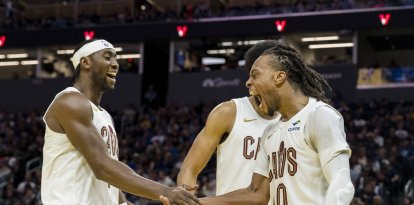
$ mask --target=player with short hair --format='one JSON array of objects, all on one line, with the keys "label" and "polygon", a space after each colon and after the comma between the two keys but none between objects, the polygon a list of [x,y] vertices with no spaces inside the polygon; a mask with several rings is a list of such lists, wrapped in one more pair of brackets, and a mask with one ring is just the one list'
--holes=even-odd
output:
[{"label": "player with short hair", "polygon": [[[274,121],[273,113],[266,114],[259,109],[258,99],[253,94],[249,97],[237,98],[220,104],[212,110],[207,119],[204,129],[198,134],[183,163],[179,172],[177,185],[195,185],[199,174],[210,159],[217,148],[216,192],[217,195],[226,193],[248,186],[250,183],[257,154],[260,149],[260,137],[265,128]],[[279,44],[280,42],[276,40],[267,40],[258,43],[249,49],[245,55],[245,66],[249,71],[255,60],[266,50]]]},{"label": "player with short hair", "polygon": [[171,188],[150,180],[141,177],[126,165],[118,161],[118,141],[113,120],[109,113],[100,106],[100,101],[104,92],[114,89],[119,68],[116,53],[111,43],[103,39],[87,40],[79,45],[71,60],[75,69],[73,87],[69,87],[57,94],[45,113],[44,118],[46,126],[43,154],[41,197],[44,205],[99,205],[113,205],[127,203],[121,190],[140,196],[155,200],[161,195],[165,196],[175,204],[190,205],[199,204],[198,199],[181,187]]}]

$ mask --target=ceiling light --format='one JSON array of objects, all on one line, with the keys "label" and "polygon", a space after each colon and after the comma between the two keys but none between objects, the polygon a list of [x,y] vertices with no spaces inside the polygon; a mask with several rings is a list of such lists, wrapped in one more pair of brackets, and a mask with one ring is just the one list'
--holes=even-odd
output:
[{"label": "ceiling light", "polygon": [[222,41],[221,46],[225,47],[226,46],[231,46],[234,44],[231,42],[223,42]]},{"label": "ceiling light", "polygon": [[301,41],[304,42],[321,41],[326,41],[339,40],[339,36],[325,36],[323,37],[307,37],[301,38]]},{"label": "ceiling light", "polygon": [[38,60],[28,60],[24,61],[21,61],[21,65],[34,65],[38,64]]},{"label": "ceiling light", "polygon": [[67,49],[65,50],[57,50],[57,54],[61,55],[64,54],[73,54],[74,52],[74,50],[72,49]]},{"label": "ceiling light", "polygon": [[224,64],[226,62],[225,58],[219,58],[209,57],[206,57],[202,58],[202,64],[205,65],[217,65]]},{"label": "ceiling light", "polygon": [[216,50],[207,50],[207,54],[230,54],[235,53],[235,49],[220,49]]},{"label": "ceiling light", "polygon": [[316,49],[333,48],[350,47],[352,47],[354,46],[354,43],[335,43],[331,44],[315,44],[309,45],[309,49]]},{"label": "ceiling light", "polygon": [[11,59],[16,58],[27,58],[28,56],[28,54],[26,53],[20,53],[18,54],[7,54],[7,58]]},{"label": "ceiling light", "polygon": [[5,62],[0,62],[0,66],[14,66],[19,65],[19,61],[3,61]]},{"label": "ceiling light", "polygon": [[142,56],[139,54],[125,54],[123,55],[118,55],[117,58],[120,59],[124,59],[135,58],[139,58]]}]

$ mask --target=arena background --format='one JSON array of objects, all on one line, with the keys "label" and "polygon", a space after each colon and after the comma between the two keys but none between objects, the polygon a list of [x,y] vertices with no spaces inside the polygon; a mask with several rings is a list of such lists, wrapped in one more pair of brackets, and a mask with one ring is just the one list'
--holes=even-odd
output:
[{"label": "arena background", "polygon": [[[69,59],[78,43],[89,38],[103,38],[113,43],[118,53],[120,66],[116,90],[104,95],[102,105],[110,111],[116,123],[120,149],[120,159],[141,175],[168,185],[174,185],[180,165],[195,137],[204,125],[207,115],[217,103],[248,94],[245,85],[248,75],[244,68],[243,53],[255,43],[267,39],[280,39],[299,50],[307,63],[321,73],[333,87],[332,103],[344,116],[348,141],[353,151],[351,159],[351,176],[356,189],[353,204],[414,204],[414,57],[414,0],[322,0],[318,1],[310,0],[179,0],[175,1],[157,0],[30,0],[3,0],[0,6],[0,204],[10,205],[25,204],[40,204],[40,176],[44,128],[42,115],[57,92],[70,85],[73,70],[70,66]],[[212,195],[215,191],[215,159],[213,158],[199,178],[200,188],[198,192],[199,196]],[[136,204],[158,204],[141,198],[128,195],[128,199]]]}]

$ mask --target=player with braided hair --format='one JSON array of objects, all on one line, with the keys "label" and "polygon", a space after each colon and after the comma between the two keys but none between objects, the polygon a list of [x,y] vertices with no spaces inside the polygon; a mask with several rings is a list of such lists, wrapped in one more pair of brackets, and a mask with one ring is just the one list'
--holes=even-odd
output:
[{"label": "player with braided hair", "polygon": [[305,95],[321,100],[327,103],[330,101],[325,97],[323,88],[326,87],[330,92],[332,89],[326,81],[321,75],[311,68],[305,65],[301,58],[300,54],[296,50],[289,46],[280,44],[274,49],[267,51],[273,54],[270,60],[271,60],[274,65],[281,64],[280,68],[286,72],[289,76],[288,80],[295,86],[299,87]]},{"label": "player with braided hair", "polygon": [[[280,113],[276,122],[266,128],[261,138],[261,143],[254,169],[251,183],[248,187],[215,197],[209,197],[201,199],[202,205],[245,205],[266,204],[270,198],[271,205],[297,205],[301,204],[324,205],[342,205],[349,204],[353,197],[354,189],[350,176],[349,159],[351,151],[346,141],[343,118],[337,110],[327,104],[328,100],[325,96],[324,87],[330,88],[326,81],[315,71],[304,64],[298,52],[290,46],[278,45],[263,53],[255,62],[250,72],[250,77],[246,83],[250,91],[254,93],[259,102],[259,108],[266,113]],[[163,204],[168,204],[168,199],[162,198]]]}]

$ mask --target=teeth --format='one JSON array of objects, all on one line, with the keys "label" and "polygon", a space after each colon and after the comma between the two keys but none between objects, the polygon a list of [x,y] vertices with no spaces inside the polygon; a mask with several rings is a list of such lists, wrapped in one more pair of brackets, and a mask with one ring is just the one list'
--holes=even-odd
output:
[{"label": "teeth", "polygon": [[116,77],[116,74],[108,73],[107,76],[112,78]]}]

